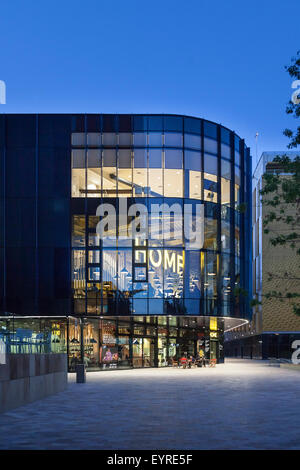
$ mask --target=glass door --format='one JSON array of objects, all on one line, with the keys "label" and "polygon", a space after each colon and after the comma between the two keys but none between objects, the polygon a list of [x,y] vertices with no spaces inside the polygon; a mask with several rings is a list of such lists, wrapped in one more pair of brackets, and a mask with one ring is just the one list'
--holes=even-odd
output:
[{"label": "glass door", "polygon": [[158,367],[163,367],[168,365],[167,360],[167,338],[163,337],[158,337]]},{"label": "glass door", "polygon": [[144,338],[143,341],[143,351],[144,367],[154,367],[155,365],[155,340],[150,338]]}]

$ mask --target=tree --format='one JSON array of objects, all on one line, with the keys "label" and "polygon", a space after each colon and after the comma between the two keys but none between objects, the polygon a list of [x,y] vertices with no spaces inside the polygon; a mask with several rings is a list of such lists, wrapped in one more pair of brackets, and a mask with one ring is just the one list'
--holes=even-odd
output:
[{"label": "tree", "polygon": [[[296,271],[281,270],[280,265],[275,273],[268,273],[269,280],[278,281],[275,285],[281,284],[282,288],[273,290],[264,294],[265,299],[277,299],[282,302],[287,301],[291,302],[294,313],[300,316],[300,207],[300,155],[291,160],[287,155],[281,157],[277,156],[269,166],[269,170],[263,176],[263,187],[260,193],[262,197],[262,204],[269,209],[265,215],[263,221],[263,230],[265,234],[269,236],[269,241],[274,247],[279,246],[284,246],[288,247],[294,251],[297,261],[297,266]],[[291,65],[285,67],[291,77],[300,80],[300,51],[298,51],[296,57],[292,58]],[[300,143],[300,126],[294,131],[287,129],[283,132],[290,140],[287,148],[296,148]],[[300,118],[300,100],[290,100],[286,109],[287,114],[292,114],[294,118]],[[258,303],[255,300],[253,304]]]}]

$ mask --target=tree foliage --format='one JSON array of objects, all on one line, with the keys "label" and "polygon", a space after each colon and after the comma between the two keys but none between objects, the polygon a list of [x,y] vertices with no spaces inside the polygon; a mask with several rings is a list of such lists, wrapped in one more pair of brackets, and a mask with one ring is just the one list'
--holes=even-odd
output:
[{"label": "tree foliage", "polygon": [[[292,79],[296,80],[300,80],[300,49],[296,55],[296,56],[292,58],[290,65],[285,67],[285,68]],[[300,143],[300,125],[294,131],[290,129],[285,129],[283,133],[290,139],[290,143],[288,144],[288,148],[292,149],[297,147]],[[300,118],[300,104],[294,103],[291,99],[286,108],[286,113],[291,115],[295,118]]]}]

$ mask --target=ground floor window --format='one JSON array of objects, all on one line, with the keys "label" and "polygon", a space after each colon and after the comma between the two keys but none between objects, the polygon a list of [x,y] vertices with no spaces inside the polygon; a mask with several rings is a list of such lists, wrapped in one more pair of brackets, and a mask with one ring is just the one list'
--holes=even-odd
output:
[{"label": "ground floor window", "polygon": [[[224,323],[222,319],[216,318],[213,325],[208,317],[181,317],[139,316],[137,317],[121,317],[89,318],[79,319],[69,318],[69,341],[68,354],[70,371],[75,371],[76,364],[83,362],[88,370],[97,370],[120,369],[151,367],[167,367],[179,361],[181,357],[192,357],[203,356],[208,360],[223,361],[222,349],[219,345],[223,340]],[[210,339],[213,332],[214,339]]]}]

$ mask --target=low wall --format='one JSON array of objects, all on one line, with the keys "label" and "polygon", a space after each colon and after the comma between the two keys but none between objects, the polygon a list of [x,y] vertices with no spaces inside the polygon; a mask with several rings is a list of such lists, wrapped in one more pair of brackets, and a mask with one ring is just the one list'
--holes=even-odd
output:
[{"label": "low wall", "polygon": [[6,354],[6,364],[0,364],[0,412],[4,412],[31,402],[38,400],[66,389],[67,385],[67,358],[66,354]]}]

